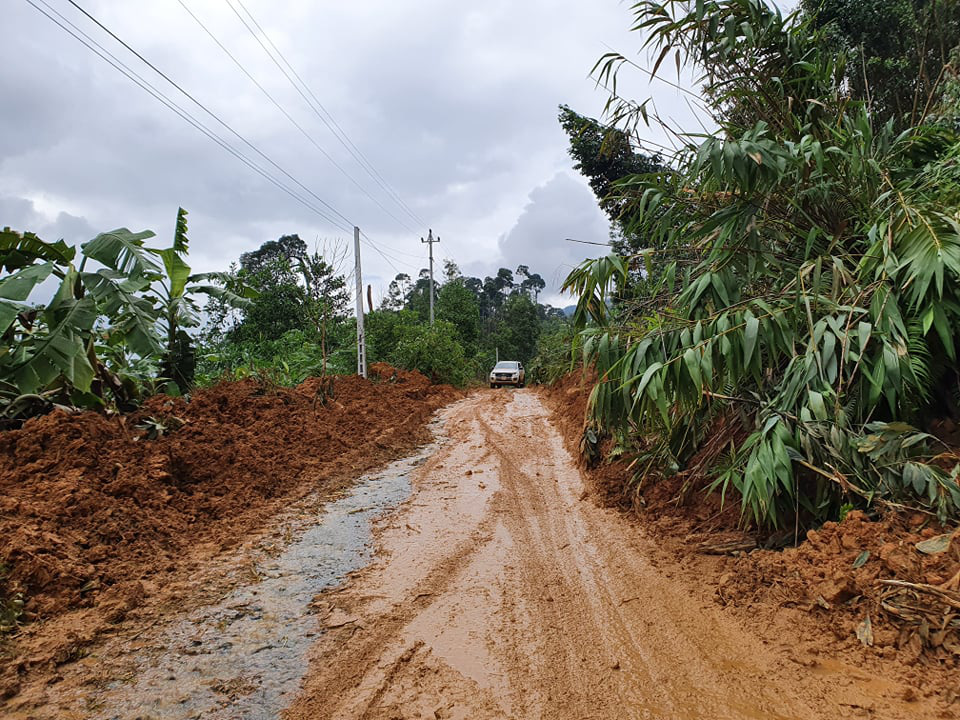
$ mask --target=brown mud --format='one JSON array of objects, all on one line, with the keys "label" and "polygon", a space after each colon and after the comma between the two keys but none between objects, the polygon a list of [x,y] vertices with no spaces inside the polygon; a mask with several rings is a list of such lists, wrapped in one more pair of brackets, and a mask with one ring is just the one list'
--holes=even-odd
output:
[{"label": "brown mud", "polygon": [[[425,426],[434,410],[459,395],[453,389],[431,385],[424,376],[375,365],[369,382],[355,377],[336,377],[333,396],[329,398],[316,378],[292,390],[249,380],[197,391],[190,401],[154,397],[133,417],[54,413],[29,421],[22,429],[0,433],[0,562],[7,570],[0,583],[0,598],[22,593],[26,601],[21,633],[0,643],[0,700],[14,695],[32,675],[56,679],[59,666],[85,656],[96,639],[155,596],[160,596],[225,551],[235,548],[292,502],[320,492],[332,494],[353,482],[359,474],[401,455],[430,438]],[[158,423],[167,431],[151,440]]]},{"label": "brown mud", "polygon": [[[709,465],[716,453],[711,439],[731,437],[726,428],[719,428],[682,472],[673,477],[630,482],[633,470],[626,461],[602,462],[588,469],[578,453],[590,383],[576,372],[541,393],[585,473],[591,494],[603,504],[620,510],[637,525],[636,531],[654,543],[653,558],[696,588],[732,617],[750,626],[765,642],[783,649],[811,667],[877,682],[895,678],[904,685],[904,698],[927,698],[938,708],[934,717],[960,717],[960,538],[960,532],[942,527],[930,515],[890,510],[871,518],[855,510],[841,523],[828,523],[797,538],[797,546],[781,550],[758,549],[757,537],[741,528],[739,506],[735,501],[722,505],[718,494],[706,494]],[[920,551],[916,544],[939,540],[943,551],[930,554]],[[870,704],[858,711],[872,713]]]},{"label": "brown mud", "polygon": [[713,602],[712,588],[695,580],[622,513],[590,503],[583,477],[537,392],[480,391],[442,412],[451,441],[442,445],[415,476],[412,497],[378,526],[376,559],[342,588],[324,593],[317,599],[325,632],[318,639],[301,696],[283,716],[289,720],[316,718],[685,718],[804,718],[864,716],[883,718],[951,717],[941,699],[920,697],[894,674],[880,677],[796,650],[786,641],[771,641],[750,622]]},{"label": "brown mud", "polygon": [[[163,569],[162,545],[141,544],[139,556],[112,549],[129,576],[113,584],[137,581],[143,596],[102,595],[87,607],[64,610],[26,628],[18,641],[20,694],[0,703],[0,716],[22,719],[157,718],[465,718],[648,718],[665,720],[869,717],[891,719],[958,717],[956,669],[926,652],[913,655],[882,642],[882,620],[875,618],[876,647],[862,648],[842,619],[856,599],[827,601],[813,575],[852,551],[847,535],[872,543],[878,525],[854,513],[840,526],[828,527],[791,555],[756,551],[735,557],[703,555],[692,550],[704,539],[729,539],[731,530],[712,516],[684,518],[681,508],[638,518],[593,502],[599,477],[606,499],[616,499],[617,467],[601,464],[598,471],[581,472],[577,457],[585,404],[574,385],[554,392],[481,390],[439,412],[445,435],[418,468],[356,481],[361,472],[430,437],[429,411],[456,396],[415,377],[391,385],[392,370],[377,385],[351,380],[356,403],[338,389],[336,407],[299,409],[312,400],[310,387],[278,392],[288,400],[269,400],[299,413],[296,434],[272,411],[250,412],[245,423],[259,426],[259,439],[286,443],[294,459],[286,473],[279,455],[272,472],[286,477],[287,489],[246,509],[234,503],[227,516],[181,525],[171,509],[171,534],[187,527],[173,571]],[[349,563],[326,565],[337,548],[358,548],[341,537],[393,505],[397,509],[375,520],[374,547],[363,551],[367,564],[341,583]],[[347,450],[326,453],[314,432],[331,432],[349,428]],[[138,448],[194,432],[190,422],[167,439],[130,441]],[[877,548],[877,568],[897,561],[898,553]],[[255,498],[257,478],[252,474],[237,491]],[[245,403],[263,403],[263,389],[248,386]],[[215,468],[228,465],[215,444],[207,450]],[[320,579],[317,590],[299,584],[308,574]],[[364,415],[367,425],[349,425],[355,415]],[[228,420],[200,414],[212,425]],[[316,420],[329,410],[331,424]],[[857,570],[876,572],[868,561]]]}]

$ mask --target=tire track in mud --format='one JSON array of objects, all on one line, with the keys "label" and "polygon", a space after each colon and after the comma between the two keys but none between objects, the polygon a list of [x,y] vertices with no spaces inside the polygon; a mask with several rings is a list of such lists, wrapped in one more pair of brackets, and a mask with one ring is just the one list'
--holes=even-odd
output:
[{"label": "tire track in mud", "polygon": [[[374,522],[375,551],[369,564],[354,572],[346,583],[322,592],[295,622],[317,629],[307,674],[293,704],[279,715],[287,720],[502,719],[544,719],[783,720],[861,716],[894,720],[935,716],[923,702],[905,703],[895,682],[866,682],[850,674],[825,674],[769,647],[714,605],[688,580],[674,580],[672,566],[657,567],[656,552],[642,530],[619,514],[586,500],[582,477],[535,390],[475,392],[440,412],[444,436],[412,475],[412,494],[397,507]],[[223,705],[204,717],[278,717],[276,708],[257,707],[259,714],[247,715],[243,687],[232,688]],[[106,701],[104,695],[86,686],[77,662],[75,676],[58,684],[60,694],[69,686],[78,700]],[[358,498],[355,505],[326,513],[345,529],[372,509],[368,500]],[[142,640],[119,646],[176,652],[162,633],[151,632]],[[73,713],[48,717],[135,717],[110,712],[109,701],[91,716],[91,706],[70,702]],[[140,694],[135,684],[161,671],[142,666],[128,678],[134,701]],[[302,570],[313,573],[330,559],[321,550]],[[190,620],[185,611],[164,616],[167,625]],[[178,720],[196,716],[173,709],[160,716]],[[373,479],[370,496],[382,495],[387,485]],[[227,634],[210,631],[211,642],[221,642]],[[302,650],[310,641],[311,631],[298,638]],[[251,685],[270,679],[266,669]]]},{"label": "tire track in mud", "polygon": [[669,568],[657,569],[642,531],[618,514],[585,501],[581,476],[535,391],[500,391],[480,391],[444,411],[449,438],[414,477],[414,495],[377,529],[377,560],[338,591],[322,596],[332,617],[346,613],[356,620],[356,628],[329,630],[316,644],[304,690],[285,716],[289,720],[323,717],[351,719],[426,718],[607,718],[784,720],[848,716],[853,708],[866,708],[871,717],[908,718],[922,716],[923,708],[899,700],[896,685],[867,687],[840,677],[826,677],[775,651],[671,575]]}]

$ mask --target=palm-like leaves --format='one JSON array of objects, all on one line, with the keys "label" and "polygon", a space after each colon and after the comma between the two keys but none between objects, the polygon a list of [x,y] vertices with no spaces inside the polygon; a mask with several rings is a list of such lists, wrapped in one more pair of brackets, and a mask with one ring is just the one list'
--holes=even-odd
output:
[{"label": "palm-like leaves", "polygon": [[[9,274],[0,280],[0,397],[20,408],[31,406],[15,403],[18,394],[56,395],[61,402],[84,400],[88,404],[102,404],[103,399],[93,394],[95,378],[99,376],[103,384],[126,396],[117,400],[129,401],[126,385],[96,356],[98,336],[107,336],[107,346],[117,355],[145,361],[153,358],[163,364],[166,378],[176,377],[184,389],[191,379],[175,367],[174,355],[187,356],[191,339],[181,329],[197,323],[198,308],[190,296],[197,293],[218,297],[232,304],[243,304],[246,289],[226,284],[221,273],[191,274],[187,261],[186,211],[179,209],[173,246],[163,251],[147,247],[143,242],[154,235],[149,231],[134,233],[123,228],[102,234],[82,246],[83,258],[78,271],[72,264],[77,251],[61,242],[47,243],[30,233],[20,234],[7,229],[0,233],[0,261]],[[62,281],[51,303],[34,307],[27,302],[34,288],[52,275]],[[96,270],[84,269],[89,260],[104,266]]]},{"label": "palm-like leaves", "polygon": [[[740,407],[752,420],[754,431],[736,453],[723,483],[740,491],[746,515],[759,524],[778,525],[801,508],[814,517],[826,516],[847,493],[908,492],[922,478],[949,491],[922,495],[941,512],[956,512],[960,502],[940,473],[906,469],[923,445],[885,446],[886,472],[876,472],[877,458],[864,458],[857,440],[876,419],[922,421],[934,385],[957,381],[956,367],[940,364],[938,377],[931,375],[930,357],[955,357],[954,339],[960,320],[960,236],[958,222],[960,138],[939,127],[920,127],[896,134],[891,122],[876,129],[864,107],[843,98],[835,59],[823,56],[811,28],[755,0],[674,1],[635,4],[638,22],[661,61],[670,50],[699,69],[721,133],[689,141],[673,160],[674,173],[626,178],[618,186],[636,233],[649,238],[659,257],[676,258],[647,283],[653,292],[630,302],[624,258],[589,261],[572,273],[566,286],[580,295],[576,321],[596,323],[583,347],[602,377],[591,400],[597,423],[609,429],[648,432],[694,444],[719,408]],[[615,100],[612,115],[639,121],[640,105]],[[628,303],[615,320],[606,309],[612,293]],[[890,469],[904,480],[892,483]]]}]

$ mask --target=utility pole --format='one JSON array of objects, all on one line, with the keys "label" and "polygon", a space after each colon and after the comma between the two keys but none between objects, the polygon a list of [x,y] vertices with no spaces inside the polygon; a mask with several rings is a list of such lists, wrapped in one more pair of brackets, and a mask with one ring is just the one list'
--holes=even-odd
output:
[{"label": "utility pole", "polygon": [[360,228],[355,226],[354,231],[355,260],[356,294],[357,336],[358,361],[357,372],[363,378],[367,378],[367,369],[364,326],[364,316],[360,250]]},{"label": "utility pole", "polygon": [[433,260],[433,254],[432,245],[440,241],[439,234],[435,239],[432,234],[432,228],[428,232],[428,238],[425,240],[421,237],[421,243],[427,243],[429,248],[429,273],[430,277],[429,300],[429,319],[431,327],[434,323],[434,283]]}]

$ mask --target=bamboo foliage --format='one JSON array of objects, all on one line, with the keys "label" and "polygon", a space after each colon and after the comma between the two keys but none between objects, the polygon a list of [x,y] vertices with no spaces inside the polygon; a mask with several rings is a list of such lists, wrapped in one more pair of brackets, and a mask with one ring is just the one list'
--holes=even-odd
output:
[{"label": "bamboo foliage", "polygon": [[[699,71],[719,132],[708,136],[686,136],[669,173],[625,178],[618,186],[634,231],[671,261],[644,285],[653,289],[640,298],[631,296],[629,266],[646,266],[649,255],[588,261],[569,276],[566,287],[580,296],[575,318],[584,331],[584,352],[601,374],[592,398],[593,417],[599,428],[671,439],[659,449],[676,460],[690,451],[718,411],[737,411],[753,430],[713,486],[739,492],[748,521],[776,527],[798,516],[825,519],[843,502],[914,499],[946,517],[960,507],[953,457],[929,464],[937,442],[913,428],[948,406],[958,389],[955,338],[960,321],[960,139],[952,128],[930,124],[895,133],[893,121],[878,125],[863,105],[844,96],[838,59],[822,54],[810,24],[753,0],[636,3],[637,26],[655,53],[654,73],[669,52]],[[642,123],[641,105],[615,99],[609,112],[624,122]],[[623,65],[608,56],[601,67],[610,79]]]}]

